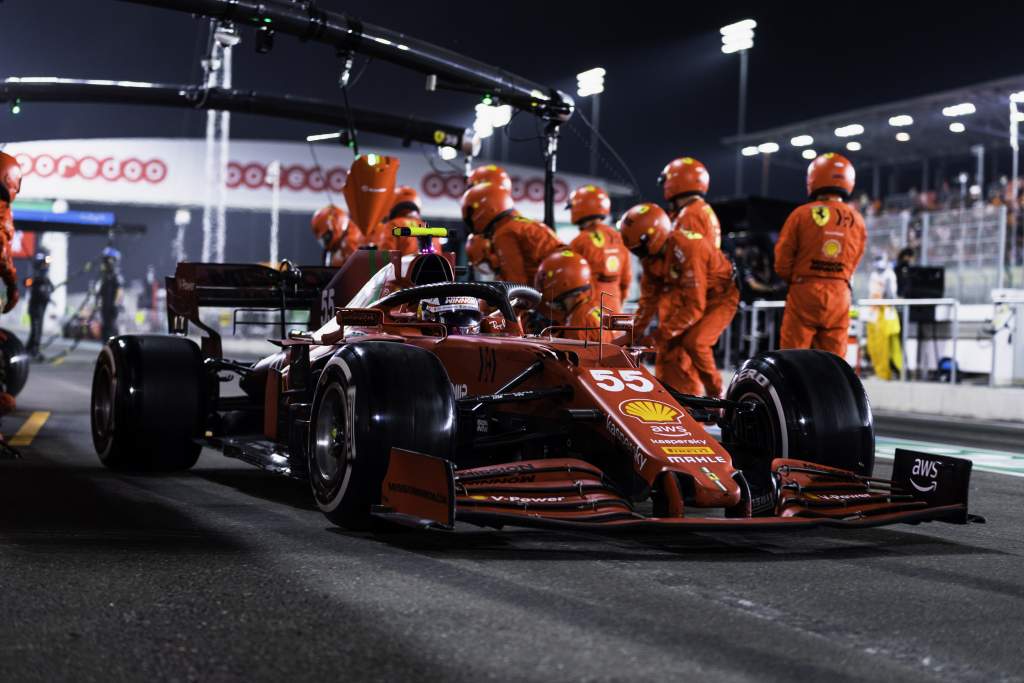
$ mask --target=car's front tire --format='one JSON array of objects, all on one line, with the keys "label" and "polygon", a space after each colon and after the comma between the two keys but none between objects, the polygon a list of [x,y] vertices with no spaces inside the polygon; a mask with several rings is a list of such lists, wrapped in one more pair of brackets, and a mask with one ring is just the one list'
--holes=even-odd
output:
[{"label": "car's front tire", "polygon": [[380,502],[382,485],[388,466],[391,447],[398,447],[448,459],[453,458],[456,433],[456,410],[453,390],[446,371],[438,358],[428,351],[411,345],[392,342],[367,341],[344,346],[329,362],[320,378],[312,405],[308,454],[310,484],[317,507],[335,524],[356,529],[368,526],[372,506]]},{"label": "car's front tire", "polygon": [[757,408],[751,412],[729,410],[723,435],[724,441],[734,443],[742,451],[741,458],[767,467],[773,458],[793,458],[848,470],[869,476],[873,473],[875,444],[871,407],[862,383],[844,359],[828,352],[816,350],[782,350],[762,353],[746,361],[734,375],[726,394],[729,400],[753,403]]}]

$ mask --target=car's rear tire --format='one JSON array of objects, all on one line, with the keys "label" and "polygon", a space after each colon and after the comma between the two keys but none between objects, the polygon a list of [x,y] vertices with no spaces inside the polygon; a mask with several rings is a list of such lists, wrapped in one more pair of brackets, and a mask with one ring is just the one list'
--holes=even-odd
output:
[{"label": "car's rear tire", "polygon": [[127,335],[111,338],[101,350],[94,372],[91,403],[91,424],[93,443],[101,462],[110,469],[134,471],[177,471],[191,468],[199,457],[201,446],[194,440],[204,435],[207,397],[202,353],[194,342],[186,338],[154,335]]},{"label": "car's rear tire", "polygon": [[745,415],[735,409],[727,413],[723,441],[737,445],[745,458],[766,467],[775,458],[793,458],[849,470],[868,476],[873,473],[875,444],[871,407],[861,382],[845,360],[833,354],[817,350],[783,350],[762,353],[748,360],[738,369],[731,382],[726,395],[729,400],[758,403],[758,409]]},{"label": "car's rear tire", "polygon": [[308,460],[311,489],[317,506],[334,524],[359,530],[369,526],[371,507],[380,502],[382,483],[388,467],[391,447],[398,447],[448,459],[453,458],[456,433],[456,404],[450,380],[440,360],[430,352],[414,346],[392,342],[367,341],[348,345],[339,350],[326,367],[317,386],[311,414]]},{"label": "car's rear tire", "polygon": [[3,365],[3,380],[6,391],[13,396],[17,396],[27,383],[29,373],[30,359],[25,346],[17,335],[6,329],[0,329],[0,361]]}]

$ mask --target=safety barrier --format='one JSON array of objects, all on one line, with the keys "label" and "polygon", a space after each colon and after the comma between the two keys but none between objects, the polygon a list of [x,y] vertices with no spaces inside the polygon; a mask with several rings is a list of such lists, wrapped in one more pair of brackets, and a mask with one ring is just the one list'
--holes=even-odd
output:
[{"label": "safety barrier", "polygon": [[[728,328],[723,335],[723,368],[733,369],[733,328],[740,330],[739,360],[755,355],[762,347],[762,339],[767,350],[773,350],[776,330],[785,307],[785,301],[760,300],[749,303],[741,303],[737,313],[739,324]],[[872,307],[892,306],[901,309],[901,346],[905,353],[910,320],[909,311],[913,306],[949,307],[952,312],[948,316],[951,327],[951,358],[955,359],[959,334],[959,301],[953,298],[909,299],[876,299],[864,298],[856,301],[857,317],[856,327],[858,348],[862,344],[865,335],[864,314],[866,309]],[[951,382],[955,384],[958,370],[957,363],[953,362],[950,373]],[[900,381],[907,381],[907,362],[901,364]],[[1024,298],[1019,302],[1024,305]]]}]

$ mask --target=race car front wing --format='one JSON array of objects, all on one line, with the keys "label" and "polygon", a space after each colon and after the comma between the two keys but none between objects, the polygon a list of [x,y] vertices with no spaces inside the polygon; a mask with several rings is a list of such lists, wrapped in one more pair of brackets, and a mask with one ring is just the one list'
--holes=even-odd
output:
[{"label": "race car front wing", "polygon": [[456,471],[448,461],[394,448],[382,489],[382,503],[372,513],[378,518],[412,527],[452,529],[456,520],[481,526],[500,527],[505,525],[606,531],[643,529],[738,530],[820,527],[872,527],[890,524],[941,521],[960,524],[985,520],[967,513],[971,461],[897,449],[891,480],[862,476],[855,473],[795,459],[775,459],[770,466],[777,486],[773,516],[754,516],[731,509],[726,517],[705,516],[708,510],[694,509],[692,514],[676,517],[645,516],[635,511],[634,506],[594,465],[575,459],[532,460]]}]

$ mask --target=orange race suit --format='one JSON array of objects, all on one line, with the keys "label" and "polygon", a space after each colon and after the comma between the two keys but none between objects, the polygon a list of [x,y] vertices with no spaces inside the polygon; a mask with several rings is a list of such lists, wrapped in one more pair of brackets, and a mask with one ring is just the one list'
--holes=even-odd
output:
[{"label": "orange race suit", "polygon": [[15,228],[13,220],[13,215],[10,205],[5,201],[0,200],[0,280],[4,283],[5,289],[0,291],[2,298],[0,305],[0,310],[7,313],[17,302],[19,297],[16,274],[16,270],[13,260],[12,250],[15,237]]},{"label": "orange race suit", "polygon": [[566,248],[557,238],[553,230],[541,222],[534,221],[517,213],[513,213],[505,217],[500,218],[488,232],[493,250],[497,257],[500,279],[505,281],[532,286],[536,272],[542,260],[557,250]]},{"label": "orange race suit", "polygon": [[698,233],[675,229],[670,235],[660,256],[645,260],[639,304],[634,329],[644,330],[657,313],[659,322],[653,341],[657,352],[656,377],[680,392],[698,395],[722,396],[722,380],[715,363],[712,347],[733,318],[739,302],[739,292],[733,280],[733,268],[731,263],[710,239]]},{"label": "orange race suit", "polygon": [[348,226],[338,242],[336,247],[325,255],[326,264],[332,267],[339,267],[344,264],[348,257],[357,251],[363,243],[363,234],[360,228],[354,222],[349,221]]},{"label": "orange race suit", "polygon": [[716,248],[721,248],[721,228],[720,223],[712,207],[703,198],[699,196],[679,210],[674,219],[673,226],[674,230],[683,230],[698,233],[710,239]]},{"label": "orange race suit", "polygon": [[618,231],[604,223],[597,222],[580,230],[579,235],[570,242],[570,248],[585,259],[590,266],[591,272],[593,297],[599,304],[603,301],[606,309],[612,313],[619,313],[623,302],[627,299],[632,278],[632,269],[630,255]]},{"label": "orange race suit", "polygon": [[[615,335],[609,330],[601,330],[601,306],[597,298],[593,296],[592,292],[588,292],[579,298],[575,305],[566,315],[564,325],[569,328],[589,328],[587,329],[567,329],[555,331],[556,335],[566,339],[611,342]],[[607,308],[607,297],[605,297],[606,306]]]},{"label": "orange race suit", "polygon": [[[14,225],[12,212],[8,202],[0,200],[0,281],[4,282],[4,287],[0,289],[0,309],[5,313],[10,311],[18,301],[19,295],[16,276],[16,271],[13,260],[12,249],[14,241]],[[2,369],[0,369],[0,415],[6,415],[14,411],[16,407],[16,398],[5,390],[6,378]],[[5,333],[0,332],[0,338]]]},{"label": "orange race suit", "polygon": [[775,248],[775,268],[780,277],[790,284],[780,334],[780,348],[818,348],[844,357],[847,344],[851,297],[850,280],[860,261],[865,247],[866,231],[863,219],[856,209],[838,200],[812,201],[795,209],[787,219]]}]

